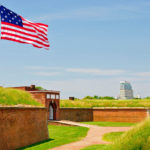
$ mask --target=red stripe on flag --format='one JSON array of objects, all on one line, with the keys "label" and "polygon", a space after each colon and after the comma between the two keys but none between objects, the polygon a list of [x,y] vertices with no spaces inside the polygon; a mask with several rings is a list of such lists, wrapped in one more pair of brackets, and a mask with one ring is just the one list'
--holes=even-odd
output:
[{"label": "red stripe on flag", "polygon": [[23,30],[35,33],[40,36],[42,36],[45,40],[49,40],[48,39],[45,35],[44,33],[44,35],[36,32],[36,30],[25,28],[15,25],[8,23],[2,22],[2,28],[1,26],[2,29],[7,27],[3,27],[3,23],[5,25],[9,25],[7,26],[8,28],[6,29],[10,28],[11,30],[11,26],[17,28],[21,30]]},{"label": "red stripe on flag", "polygon": [[[12,38],[16,37],[17,38],[24,39],[22,40],[27,40],[33,42],[34,42],[43,46],[48,47],[49,47],[49,44],[45,44],[36,40],[34,40],[30,38],[25,37],[14,34],[10,33],[6,33],[5,31],[4,35],[12,36]],[[3,37],[3,33],[2,31],[2,35]]]},{"label": "red stripe on flag", "polygon": [[31,44],[35,47],[40,48],[44,48],[48,49],[50,47],[38,46],[38,45],[27,42],[24,42],[20,40],[14,39],[7,37],[1,37],[1,39],[9,40],[12,41],[25,44]]},{"label": "red stripe on flag", "polygon": [[[24,23],[22,24],[30,27],[31,27],[35,29],[39,32],[46,35],[48,34],[46,33],[45,32],[41,30],[36,27],[26,23]],[[25,28],[25,27],[24,26],[24,28]],[[27,29],[27,28],[26,27],[26,29]]]},{"label": "red stripe on flag", "polygon": [[47,27],[48,27],[48,25],[40,23],[36,23],[36,24],[41,25]]},{"label": "red stripe on flag", "polygon": [[34,25],[36,24],[30,24],[27,22],[23,22],[23,25],[29,26],[34,28],[36,28],[34,27],[39,28],[46,31],[47,32],[48,31],[45,27]]},{"label": "red stripe on flag", "polygon": [[28,31],[36,33],[36,31],[32,29],[29,29],[21,27],[17,25],[12,24],[4,22],[2,22],[2,26],[3,24],[6,25],[7,25],[18,28],[19,29]]},{"label": "red stripe on flag", "polygon": [[[37,38],[43,41],[44,42],[48,41],[46,40],[48,39],[45,39],[41,38],[36,35],[31,34],[21,31],[15,29],[11,29],[6,27],[2,27],[3,31],[4,30],[10,31],[22,34],[33,37]],[[3,34],[5,33],[4,31]],[[6,31],[6,33],[7,33],[7,32]]]}]

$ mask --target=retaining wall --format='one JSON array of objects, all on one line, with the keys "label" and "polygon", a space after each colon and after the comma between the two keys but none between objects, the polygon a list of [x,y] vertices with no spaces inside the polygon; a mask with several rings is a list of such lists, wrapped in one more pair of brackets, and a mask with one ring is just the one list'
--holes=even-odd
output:
[{"label": "retaining wall", "polygon": [[149,108],[109,108],[105,107],[105,108],[69,108],[61,108],[60,111],[60,119],[63,120],[68,120],[81,122],[84,121],[100,121],[117,122],[139,122],[143,120],[147,117],[148,117],[150,113]]},{"label": "retaining wall", "polygon": [[61,108],[60,111],[60,120],[68,120],[80,122],[85,121],[92,121],[93,119],[93,111],[92,109],[84,108]]},{"label": "retaining wall", "polygon": [[23,108],[17,107],[0,107],[0,149],[3,150],[12,150],[16,149],[29,145],[48,139],[47,116],[47,110],[46,108],[28,107],[21,107]]}]

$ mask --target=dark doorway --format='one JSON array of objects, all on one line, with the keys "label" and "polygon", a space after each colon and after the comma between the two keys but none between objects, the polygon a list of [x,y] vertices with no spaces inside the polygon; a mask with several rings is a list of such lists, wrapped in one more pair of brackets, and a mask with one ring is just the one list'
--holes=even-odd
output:
[{"label": "dark doorway", "polygon": [[54,101],[54,104],[52,101],[49,106],[49,120],[56,120],[56,114],[57,106]]}]

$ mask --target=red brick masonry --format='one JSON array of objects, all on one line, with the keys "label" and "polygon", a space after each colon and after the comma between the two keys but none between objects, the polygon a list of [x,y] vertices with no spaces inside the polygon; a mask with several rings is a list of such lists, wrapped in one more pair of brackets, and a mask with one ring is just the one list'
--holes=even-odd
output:
[{"label": "red brick masonry", "polygon": [[[59,120],[59,113],[60,107],[59,108],[60,103],[59,105],[60,100],[55,98],[53,99],[49,98],[51,99],[49,99],[45,96],[50,93],[51,94],[56,94],[56,91],[55,93],[44,91],[37,92],[39,91],[37,91],[33,92],[34,91],[30,92],[35,99],[39,102],[42,103],[46,108],[47,106],[47,118],[49,121],[50,108],[49,110],[50,105],[52,105],[54,110],[54,119],[52,120]],[[59,94],[58,92],[57,94]]]},{"label": "red brick masonry", "polygon": [[61,108],[60,111],[60,119],[62,120],[79,121],[77,122],[88,121],[98,121],[123,122],[139,122],[143,120],[147,117],[149,117],[150,113],[150,109],[148,108],[110,108],[104,107],[106,108]]},{"label": "red brick masonry", "polygon": [[39,102],[42,103],[46,108],[47,106],[47,118],[49,121],[50,117],[50,106],[52,106],[53,110],[53,119],[51,120],[59,120],[59,110],[60,106],[59,105],[60,97],[60,93],[59,91],[47,90],[40,90],[36,89],[36,86],[34,85],[32,85],[30,86],[13,87],[10,88],[14,88],[20,90],[26,91],[30,93],[33,97],[34,98]]},{"label": "red brick masonry", "polygon": [[33,108],[29,108],[23,107],[25,108],[13,107],[0,107],[0,150],[12,150],[16,149],[29,145],[48,139],[47,117],[47,109],[45,108],[36,108],[38,107]]}]

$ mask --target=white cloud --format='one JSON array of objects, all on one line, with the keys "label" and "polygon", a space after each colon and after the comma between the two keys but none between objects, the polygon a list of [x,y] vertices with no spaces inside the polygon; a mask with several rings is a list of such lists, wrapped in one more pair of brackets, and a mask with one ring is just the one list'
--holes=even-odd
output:
[{"label": "white cloud", "polygon": [[[81,98],[87,95],[118,95],[118,90],[119,86],[116,81],[116,85],[114,80],[110,80],[108,79],[107,81],[102,79],[97,80],[95,79],[88,80],[84,79],[73,79],[71,80],[52,81],[39,81],[36,83],[42,86],[47,89],[54,90],[62,91],[61,92],[61,97],[64,98],[68,98],[69,96],[73,96]],[[113,84],[113,89],[112,87]]]},{"label": "white cloud", "polygon": [[61,69],[57,67],[52,67],[44,66],[25,66],[24,68],[28,70],[48,70]]},{"label": "white cloud", "polygon": [[55,67],[39,66],[26,66],[25,69],[30,70],[33,72],[35,72],[33,73],[37,75],[48,76],[62,74],[62,73],[66,74],[71,73],[86,74],[101,75],[108,75],[106,76],[119,75],[127,72],[125,70],[115,69],[98,69],[86,68],[88,69],[84,68],[59,68]]},{"label": "white cloud", "polygon": [[25,69],[30,71],[31,74],[41,76],[56,76],[61,74],[64,72],[60,69],[62,68],[55,67],[41,66],[25,66]]},{"label": "white cloud", "polygon": [[61,98],[67,98],[70,96],[74,96],[78,98],[81,98],[88,95],[110,96],[118,96],[119,94],[120,82],[121,80],[125,80],[130,81],[134,91],[134,95],[137,95],[137,93],[141,94],[141,96],[146,96],[150,95],[150,79],[145,80],[144,77],[142,82],[141,78],[139,81],[138,79],[140,78],[131,78],[125,77],[119,78],[113,77],[115,78],[110,78],[92,79],[73,79],[69,80],[51,81],[37,81],[36,84],[40,85],[47,89],[61,91]]},{"label": "white cloud", "polygon": [[33,74],[37,75],[42,76],[56,76],[62,74],[61,72],[36,72]]},{"label": "white cloud", "polygon": [[143,79],[138,77],[148,77],[146,78],[150,77],[150,72],[135,72],[127,70],[117,69],[106,69],[94,68],[96,69],[92,68],[66,68],[56,67],[40,66],[25,66],[24,68],[32,73],[38,75],[45,76],[49,76],[63,74],[67,75],[68,74],[69,76],[69,73],[83,74],[87,75],[88,74],[100,76],[115,76],[120,75],[133,78],[134,77],[135,79],[135,77],[139,79],[140,79],[144,80]]},{"label": "white cloud", "polygon": [[113,70],[108,70],[96,69],[92,69],[78,68],[70,68],[66,69],[67,72],[82,73],[90,74],[99,75],[105,75],[109,76],[114,75],[118,75],[122,74],[126,72],[125,70],[115,70],[111,69]]},{"label": "white cloud", "polygon": [[150,77],[150,72],[139,72],[134,74],[137,76],[144,77]]},{"label": "white cloud", "polygon": [[25,69],[34,70],[44,70],[42,69],[46,70],[44,69],[49,69],[49,67],[39,66],[25,66]]},{"label": "white cloud", "polygon": [[[129,81],[130,82],[132,86],[134,91],[134,96],[138,93],[142,96],[150,96],[150,72],[135,72],[127,70],[115,69],[103,69],[95,68],[97,69],[89,68],[59,68],[55,67],[39,66],[29,66],[31,67],[26,67],[27,70],[34,75],[39,76],[44,79],[44,77],[51,77],[51,76],[55,77],[53,81],[30,81],[29,84],[36,84],[42,86],[47,89],[61,91],[61,94],[62,98],[68,98],[69,96],[73,96],[81,98],[87,95],[91,95],[110,96],[117,96],[119,93],[119,82],[123,80]],[[91,76],[89,78],[89,75],[94,75],[98,76],[96,78]],[[82,78],[81,80],[81,76],[85,78]],[[63,74],[63,79],[62,77]]]}]

